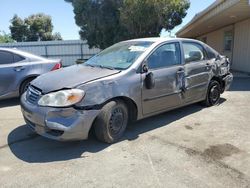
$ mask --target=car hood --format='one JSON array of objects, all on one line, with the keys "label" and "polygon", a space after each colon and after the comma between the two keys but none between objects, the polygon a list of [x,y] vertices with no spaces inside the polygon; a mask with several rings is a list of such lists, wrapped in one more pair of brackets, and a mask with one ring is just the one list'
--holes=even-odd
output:
[{"label": "car hood", "polygon": [[44,94],[66,88],[72,88],[85,83],[98,79],[102,78],[119,73],[121,71],[117,70],[111,70],[103,68],[86,66],[82,65],[76,65],[50,72],[42,75],[37,78],[31,82],[31,85],[41,90]]}]

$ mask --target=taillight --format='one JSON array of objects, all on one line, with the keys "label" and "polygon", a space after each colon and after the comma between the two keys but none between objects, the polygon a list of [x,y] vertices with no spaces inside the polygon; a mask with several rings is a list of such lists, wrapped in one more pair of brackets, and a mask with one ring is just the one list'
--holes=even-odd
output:
[{"label": "taillight", "polygon": [[55,66],[50,70],[53,71],[59,69],[62,67],[61,63],[56,63]]}]

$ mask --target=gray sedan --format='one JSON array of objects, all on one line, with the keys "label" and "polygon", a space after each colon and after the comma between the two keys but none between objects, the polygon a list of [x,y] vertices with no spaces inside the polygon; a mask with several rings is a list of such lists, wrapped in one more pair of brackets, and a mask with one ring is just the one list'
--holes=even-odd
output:
[{"label": "gray sedan", "polygon": [[202,102],[207,106],[211,106],[215,105],[219,102],[221,93],[228,89],[233,79],[232,75],[229,71],[230,67],[228,59],[222,56],[210,47],[203,43],[195,40],[187,39],[146,38],[121,42],[110,47],[95,56],[82,65],[78,65],[45,74],[32,81],[26,93],[22,95],[21,102],[23,116],[28,126],[40,135],[53,139],[62,141],[87,139],[92,126],[97,138],[102,141],[109,143],[113,143],[119,140],[123,134],[129,122],[142,119],[148,117],[193,103]]},{"label": "gray sedan", "polygon": [[15,49],[4,48],[0,48],[0,100],[8,98],[16,97],[20,95],[25,92],[30,82],[38,76],[45,73],[50,72],[48,71],[59,69],[61,66],[61,60],[51,60],[38,56],[22,51]]}]

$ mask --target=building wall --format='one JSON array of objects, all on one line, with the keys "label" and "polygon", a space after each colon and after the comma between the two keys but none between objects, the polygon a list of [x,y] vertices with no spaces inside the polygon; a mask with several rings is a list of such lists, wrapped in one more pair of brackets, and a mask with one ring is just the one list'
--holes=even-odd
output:
[{"label": "building wall", "polygon": [[198,37],[198,41],[199,40],[203,41],[204,38],[206,38],[206,43],[210,46],[216,50],[221,54],[228,56],[231,61],[232,61],[232,52],[230,52],[224,51],[224,36],[225,32],[235,29],[233,25],[230,26],[228,26],[215,31]]},{"label": "building wall", "polygon": [[67,66],[75,64],[76,59],[83,59],[87,60],[88,59],[100,51],[100,50],[95,48],[91,49],[89,47],[86,42],[87,41],[77,40],[66,40],[64,41],[50,41],[28,42],[24,42],[12,43],[0,44],[0,47],[11,48],[15,48],[29,52],[38,55],[53,59],[61,59],[62,61],[63,66]]},{"label": "building wall", "polygon": [[232,68],[235,70],[247,72],[250,72],[250,19],[243,21],[235,24],[234,50],[233,59],[233,64]]}]

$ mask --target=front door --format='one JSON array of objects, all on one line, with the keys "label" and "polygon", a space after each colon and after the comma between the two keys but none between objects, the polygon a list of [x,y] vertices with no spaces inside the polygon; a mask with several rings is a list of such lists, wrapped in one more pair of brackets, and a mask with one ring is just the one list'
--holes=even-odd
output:
[{"label": "front door", "polygon": [[194,42],[182,42],[183,46],[185,65],[185,76],[186,74],[185,83],[185,90],[184,94],[185,98],[185,102],[188,103],[193,101],[202,100],[206,94],[207,89],[210,79],[211,70],[212,68],[211,61],[207,59],[205,50],[201,44]]},{"label": "front door", "polygon": [[[142,94],[142,98],[143,114],[145,115],[160,112],[178,106],[182,103],[181,87],[182,77],[184,73],[181,57],[180,43],[176,42],[177,43],[170,43],[164,44],[157,48],[147,59],[148,72],[143,74],[142,75],[143,85]],[[149,90],[146,86],[145,81],[147,74],[153,74],[154,83],[154,87]]]}]

